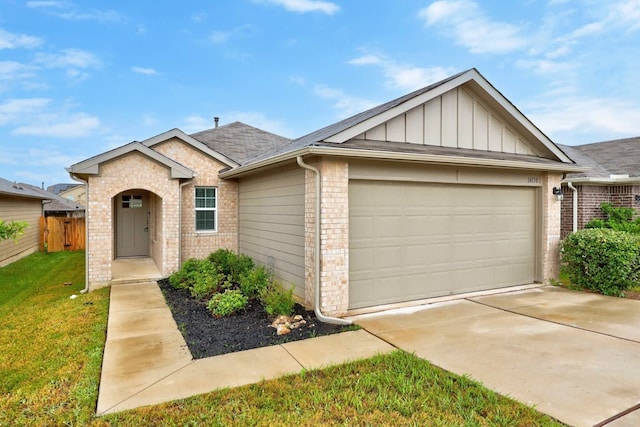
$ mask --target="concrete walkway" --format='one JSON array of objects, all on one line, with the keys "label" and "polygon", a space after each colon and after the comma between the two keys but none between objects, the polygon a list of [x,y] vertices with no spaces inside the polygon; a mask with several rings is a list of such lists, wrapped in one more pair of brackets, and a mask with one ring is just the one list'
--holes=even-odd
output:
[{"label": "concrete walkway", "polygon": [[524,291],[477,297],[372,315],[356,316],[355,322],[393,345],[415,354],[449,371],[462,375],[467,374],[491,389],[530,405],[535,405],[537,409],[573,426],[592,426],[617,416],[623,416],[605,425],[613,427],[640,426],[640,355],[640,301],[621,299],[581,292],[574,292],[555,287],[545,287]]},{"label": "concrete walkway", "polygon": [[303,369],[313,369],[392,351],[393,347],[364,330],[348,332],[197,360],[193,359],[157,284],[152,281],[142,281],[136,283],[112,284],[107,334],[97,408],[97,416],[188,397],[222,388],[240,386],[299,372]]}]

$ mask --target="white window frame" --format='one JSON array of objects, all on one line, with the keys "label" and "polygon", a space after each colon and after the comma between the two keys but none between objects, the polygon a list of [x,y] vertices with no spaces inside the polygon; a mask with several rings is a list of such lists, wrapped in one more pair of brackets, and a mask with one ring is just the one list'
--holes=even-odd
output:
[{"label": "white window frame", "polygon": [[[218,188],[213,186],[197,186],[194,190],[194,228],[197,233],[208,233],[217,232],[218,226],[217,208],[218,206]],[[199,207],[197,202],[198,198],[197,194],[199,189],[212,189],[214,192],[214,207]],[[198,212],[214,212],[214,229],[198,229]],[[206,201],[206,195],[205,198]]]}]

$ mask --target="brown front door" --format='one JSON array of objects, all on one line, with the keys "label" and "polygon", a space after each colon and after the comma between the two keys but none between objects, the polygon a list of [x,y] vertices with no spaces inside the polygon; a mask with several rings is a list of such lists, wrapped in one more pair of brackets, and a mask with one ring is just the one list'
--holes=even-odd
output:
[{"label": "brown front door", "polygon": [[116,205],[117,218],[116,219],[116,257],[126,257],[149,256],[149,234],[148,232],[150,211],[149,213],[148,193],[144,191],[131,191],[122,193],[117,196]]}]

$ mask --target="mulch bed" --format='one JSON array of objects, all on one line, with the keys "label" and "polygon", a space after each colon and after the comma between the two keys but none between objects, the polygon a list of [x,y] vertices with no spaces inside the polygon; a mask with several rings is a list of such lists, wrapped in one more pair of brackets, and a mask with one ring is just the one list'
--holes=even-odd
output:
[{"label": "mulch bed", "polygon": [[227,317],[219,318],[213,317],[206,307],[206,301],[200,301],[192,298],[187,290],[173,288],[166,279],[158,282],[166,301],[194,359],[204,358],[229,353],[278,344],[338,333],[348,329],[348,327],[329,324],[318,321],[313,311],[306,310],[301,305],[296,304],[295,313],[303,316],[306,324],[285,335],[277,336],[275,328],[270,326],[272,321],[267,315],[259,302],[251,300],[244,312]]}]

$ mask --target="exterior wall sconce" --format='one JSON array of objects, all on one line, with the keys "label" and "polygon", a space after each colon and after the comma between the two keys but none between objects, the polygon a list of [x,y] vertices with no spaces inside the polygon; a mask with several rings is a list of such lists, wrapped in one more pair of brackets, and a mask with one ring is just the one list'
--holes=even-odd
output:
[{"label": "exterior wall sconce", "polygon": [[557,201],[562,201],[564,197],[564,195],[561,188],[559,187],[553,187],[553,191],[552,189],[553,194],[556,198]]}]

